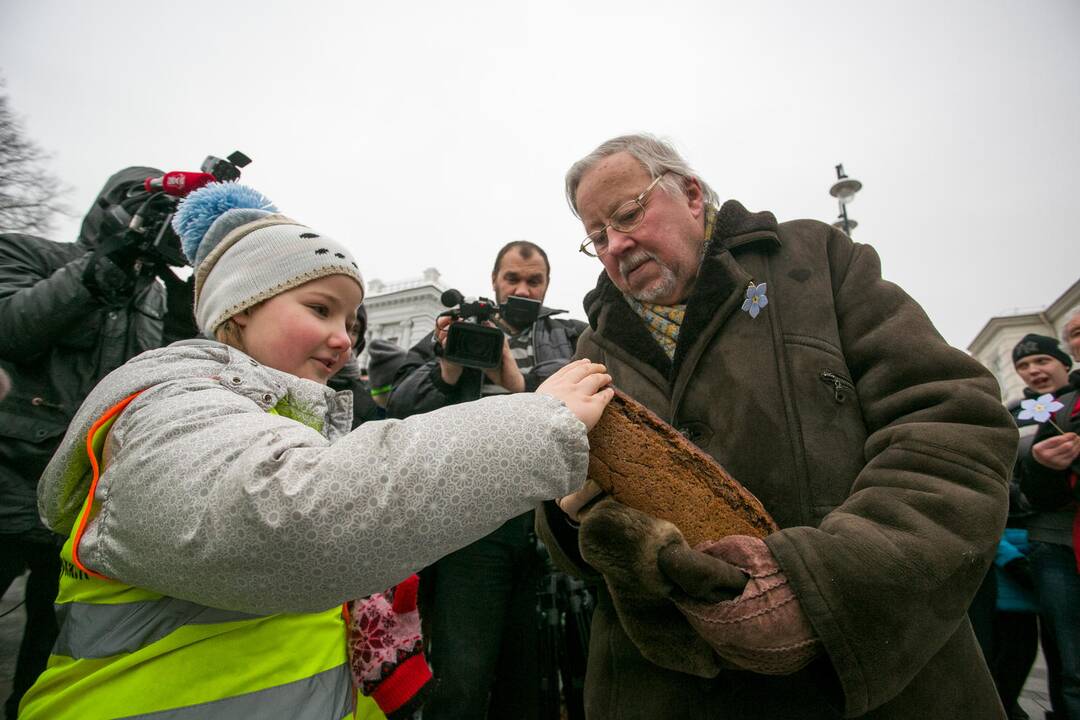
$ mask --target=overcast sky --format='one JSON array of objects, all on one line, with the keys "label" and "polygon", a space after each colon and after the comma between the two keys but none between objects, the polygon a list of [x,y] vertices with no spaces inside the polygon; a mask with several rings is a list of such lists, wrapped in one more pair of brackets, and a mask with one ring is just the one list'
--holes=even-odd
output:
[{"label": "overcast sky", "polygon": [[[564,201],[562,178],[571,163],[611,136],[647,130],[672,141],[719,194],[786,220],[807,217],[833,222],[838,208],[828,193],[836,162],[865,184],[849,211],[859,224],[853,238],[876,246],[886,275],[918,300],[950,343],[964,348],[990,316],[1045,306],[1080,276],[1075,210],[1080,192],[1080,4],[1074,0],[923,2],[534,1],[369,3],[353,2],[59,2],[55,0],[4,0],[0,5],[0,75],[29,135],[54,155],[50,166],[72,189],[68,204],[83,213],[109,173],[129,164],[195,170],[207,154],[223,156],[238,148],[254,159],[243,180],[270,196],[282,211],[352,246],[366,277],[393,282],[434,266],[467,295],[489,294],[492,255],[508,239],[529,239],[547,248],[554,270],[548,302],[582,318],[581,297],[595,282],[600,263],[576,252],[583,231]],[[57,222],[55,239],[74,239],[78,218]]]}]

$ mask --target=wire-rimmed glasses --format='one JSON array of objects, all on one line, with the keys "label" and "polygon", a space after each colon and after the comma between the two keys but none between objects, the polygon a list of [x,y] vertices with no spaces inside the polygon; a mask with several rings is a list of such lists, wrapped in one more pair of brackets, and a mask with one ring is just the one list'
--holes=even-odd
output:
[{"label": "wire-rimmed glasses", "polygon": [[650,193],[667,173],[660,173],[646,189],[635,198],[620,205],[610,217],[610,221],[602,228],[588,234],[579,247],[579,251],[593,257],[601,257],[607,252],[608,246],[607,229],[612,228],[619,232],[630,232],[636,229],[644,219],[646,201]]}]

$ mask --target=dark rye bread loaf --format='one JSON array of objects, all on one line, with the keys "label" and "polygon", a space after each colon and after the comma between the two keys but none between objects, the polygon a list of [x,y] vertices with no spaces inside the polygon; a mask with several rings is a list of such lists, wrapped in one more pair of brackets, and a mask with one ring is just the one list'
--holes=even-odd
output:
[{"label": "dark rye bread loaf", "polygon": [[692,547],[701,542],[735,534],[763,537],[778,529],[758,499],[728,474],[719,464],[644,406],[616,389],[615,396],[589,435],[590,447],[589,477],[618,501],[676,525]]}]

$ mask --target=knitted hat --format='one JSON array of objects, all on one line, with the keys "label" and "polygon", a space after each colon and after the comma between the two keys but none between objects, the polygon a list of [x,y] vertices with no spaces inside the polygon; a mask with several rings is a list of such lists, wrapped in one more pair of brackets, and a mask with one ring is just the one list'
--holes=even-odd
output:
[{"label": "knitted hat", "polygon": [[381,339],[374,339],[367,348],[369,355],[368,368],[369,382],[372,396],[384,394],[391,390],[393,380],[406,359],[406,351],[395,344]]},{"label": "knitted hat", "polygon": [[1012,354],[1014,365],[1019,362],[1022,358],[1038,354],[1048,355],[1058,360],[1068,369],[1072,367],[1072,359],[1060,349],[1058,341],[1051,337],[1032,333],[1024,336],[1014,348]]},{"label": "knitted hat", "polygon": [[348,275],[363,288],[363,281],[357,265],[348,250],[338,243],[279,213],[267,198],[251,188],[234,183],[212,183],[188,195],[180,204],[172,224],[181,239],[184,252],[195,269],[195,317],[199,329],[209,338],[229,318],[265,300],[310,281],[335,274]]}]

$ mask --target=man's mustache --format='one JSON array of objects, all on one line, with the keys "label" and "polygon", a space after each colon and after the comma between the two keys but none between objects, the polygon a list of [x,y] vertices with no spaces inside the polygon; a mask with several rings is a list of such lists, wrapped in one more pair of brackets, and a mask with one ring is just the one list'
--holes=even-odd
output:
[{"label": "man's mustache", "polygon": [[630,255],[624,256],[619,259],[618,267],[621,275],[625,278],[629,272],[631,272],[646,261],[651,260],[660,263],[653,254],[640,249]]}]

